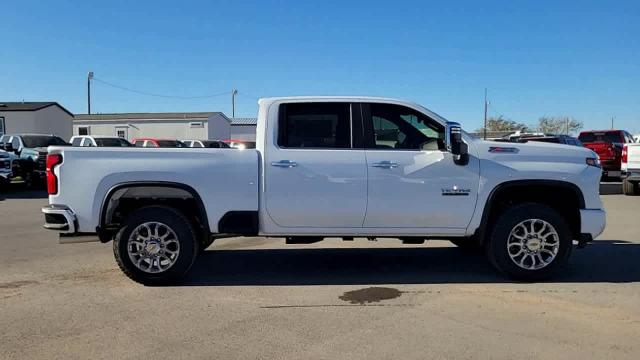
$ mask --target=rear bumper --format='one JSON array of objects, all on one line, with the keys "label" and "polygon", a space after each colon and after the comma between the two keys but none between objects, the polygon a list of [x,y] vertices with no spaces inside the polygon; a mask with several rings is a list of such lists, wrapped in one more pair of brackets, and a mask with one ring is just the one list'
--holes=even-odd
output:
[{"label": "rear bumper", "polygon": [[580,209],[581,223],[581,234],[590,235],[593,240],[603,232],[606,225],[606,212],[601,209]]},{"label": "rear bumper", "polygon": [[44,226],[46,229],[55,230],[63,234],[74,234],[77,230],[77,220],[75,215],[71,209],[63,205],[49,205],[42,208],[42,212],[45,217],[45,221]]},{"label": "rear bumper", "polygon": [[622,178],[627,180],[630,181],[637,182],[635,181],[640,182],[640,170],[634,169],[635,170],[631,170],[623,171],[622,176]]}]

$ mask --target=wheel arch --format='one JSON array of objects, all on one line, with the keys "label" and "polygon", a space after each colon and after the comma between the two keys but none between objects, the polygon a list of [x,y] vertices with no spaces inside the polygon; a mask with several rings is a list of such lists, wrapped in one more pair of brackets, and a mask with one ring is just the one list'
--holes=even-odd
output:
[{"label": "wheel arch", "polygon": [[101,241],[104,242],[110,241],[117,231],[117,227],[114,227],[114,220],[118,217],[117,212],[126,200],[137,201],[138,205],[124,212],[124,217],[128,213],[142,206],[152,203],[156,203],[160,204],[167,201],[171,202],[182,201],[189,204],[193,203],[196,207],[183,209],[195,215],[199,225],[204,233],[203,235],[209,235],[211,231],[208,220],[207,212],[201,197],[193,187],[183,183],[163,181],[145,181],[141,182],[135,181],[122,183],[112,186],[106,193],[101,203],[100,212],[99,224],[96,231]]},{"label": "wheel arch", "polygon": [[[558,211],[563,217],[567,217],[574,240],[580,238],[581,223],[579,210],[585,208],[585,199],[581,190],[575,183],[559,180],[514,180],[501,183],[495,186],[491,191],[484,206],[480,224],[475,234],[484,243],[487,229],[506,206],[526,202],[540,203],[551,207]],[[551,191],[561,191],[557,194]]]}]

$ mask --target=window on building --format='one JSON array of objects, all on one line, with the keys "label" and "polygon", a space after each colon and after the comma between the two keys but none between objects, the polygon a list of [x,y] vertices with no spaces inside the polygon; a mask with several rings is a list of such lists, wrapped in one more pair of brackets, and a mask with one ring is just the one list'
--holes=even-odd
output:
[{"label": "window on building", "polygon": [[291,103],[280,105],[279,114],[278,146],[288,148],[351,148],[351,120],[349,103]]},{"label": "window on building", "polygon": [[78,135],[89,135],[89,127],[79,127],[78,130]]},{"label": "window on building", "polygon": [[5,119],[4,117],[0,117],[0,136],[5,134]]},{"label": "window on building", "polygon": [[126,131],[123,129],[118,129],[116,132],[117,137],[122,138],[126,138]]}]

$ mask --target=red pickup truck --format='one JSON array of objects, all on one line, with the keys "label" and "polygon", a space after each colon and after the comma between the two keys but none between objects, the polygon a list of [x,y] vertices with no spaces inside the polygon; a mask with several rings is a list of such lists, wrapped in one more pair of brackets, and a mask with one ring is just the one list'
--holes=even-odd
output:
[{"label": "red pickup truck", "polygon": [[624,144],[634,142],[633,136],[625,130],[593,130],[591,131],[584,131],[580,133],[579,138],[583,145],[597,153],[600,159],[603,171],[603,177],[620,178],[621,176],[622,151]]}]

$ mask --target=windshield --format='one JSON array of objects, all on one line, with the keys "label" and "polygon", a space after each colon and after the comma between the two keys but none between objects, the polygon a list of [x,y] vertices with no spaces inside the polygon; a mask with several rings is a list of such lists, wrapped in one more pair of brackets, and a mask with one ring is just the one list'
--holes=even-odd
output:
[{"label": "windshield", "polygon": [[95,138],[95,141],[98,147],[128,147],[132,146],[127,140],[120,138]]},{"label": "windshield", "polygon": [[187,147],[185,144],[179,141],[175,140],[158,140],[157,143],[159,147],[169,148],[172,147],[182,148],[183,147]]},{"label": "windshield", "polygon": [[622,142],[619,132],[590,132],[586,133],[579,134],[579,140],[584,143],[600,142],[613,143],[618,143]]},{"label": "windshield", "polygon": [[46,136],[28,135],[26,136],[22,136],[23,143],[25,147],[29,148],[44,147],[56,145],[68,145],[64,140],[56,136]]}]

